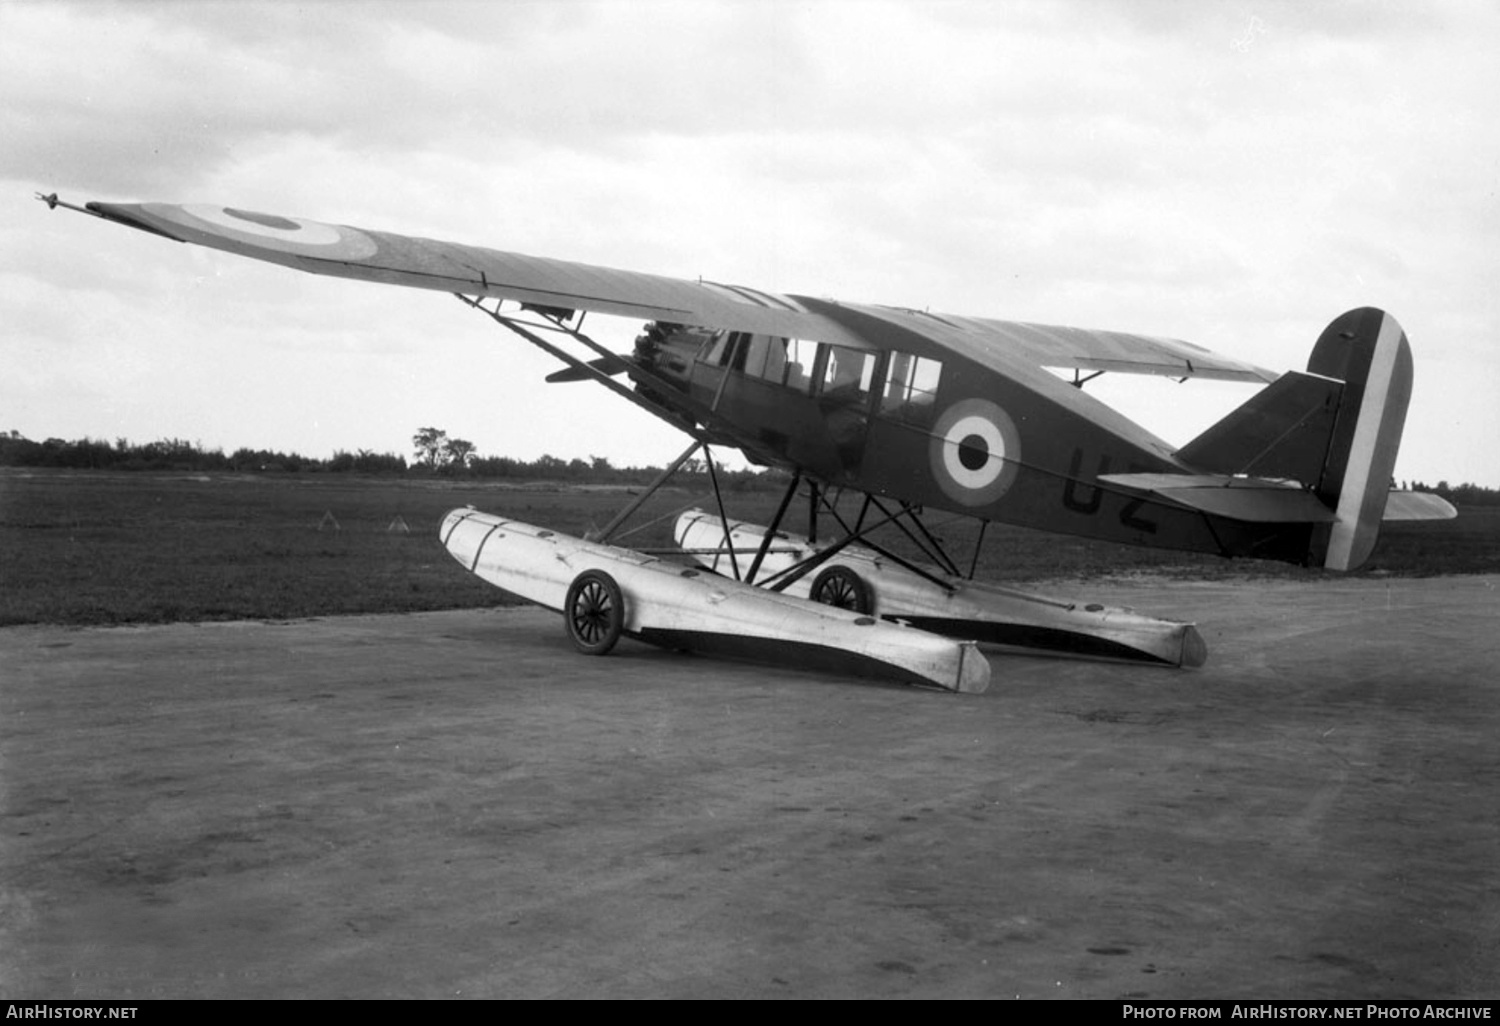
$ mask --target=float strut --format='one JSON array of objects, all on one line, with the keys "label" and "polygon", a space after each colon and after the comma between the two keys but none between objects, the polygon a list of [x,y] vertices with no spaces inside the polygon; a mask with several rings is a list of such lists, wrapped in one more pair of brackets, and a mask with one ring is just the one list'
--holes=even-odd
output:
[{"label": "float strut", "polygon": [[[746,577],[746,583],[753,584],[759,569],[791,501],[801,481],[800,471],[795,471],[788,487],[785,492],[771,524],[763,536],[762,542],[753,560]],[[732,541],[730,547],[733,548]]]},{"label": "float strut", "polygon": [[734,546],[731,538],[729,524],[723,502],[713,458],[708,446],[704,444],[703,449],[705,461],[712,485],[726,547],[730,558],[733,574],[736,581],[742,580]]},{"label": "float strut", "polygon": [[690,446],[653,480],[643,493],[628,504],[594,537],[584,539],[606,544],[623,523],[637,510],[702,446],[696,441]]}]

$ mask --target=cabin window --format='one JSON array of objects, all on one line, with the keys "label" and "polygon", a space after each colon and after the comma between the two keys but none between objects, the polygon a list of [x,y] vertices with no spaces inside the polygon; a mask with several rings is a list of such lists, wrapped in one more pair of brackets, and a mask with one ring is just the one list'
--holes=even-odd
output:
[{"label": "cabin window", "polygon": [[830,345],[823,364],[820,389],[821,394],[830,398],[859,402],[868,397],[872,387],[876,361],[872,353]]},{"label": "cabin window", "polygon": [[875,365],[871,355],[840,347],[822,346],[829,352],[822,364],[818,363],[820,344],[814,341],[745,332],[720,330],[714,333],[700,350],[700,364],[710,367],[723,367],[807,394],[811,392],[814,380],[822,382],[824,393],[845,382],[845,378],[852,375],[856,383],[856,397],[868,396]]},{"label": "cabin window", "polygon": [[736,366],[747,374],[779,382],[783,371],[785,360],[783,339],[758,334],[749,336],[744,345],[744,360],[736,359]]},{"label": "cabin window", "polygon": [[784,385],[804,393],[808,392],[817,347],[816,343],[776,336],[752,335],[742,344],[743,360],[737,354],[733,365],[747,374],[778,385]]},{"label": "cabin window", "polygon": [[880,401],[880,409],[883,414],[910,421],[926,422],[931,420],[935,409],[936,397],[941,377],[942,365],[939,361],[894,351],[890,355],[888,370]]},{"label": "cabin window", "polygon": [[785,351],[785,372],[782,383],[804,394],[810,391],[817,354],[817,343],[800,339],[787,339]]}]

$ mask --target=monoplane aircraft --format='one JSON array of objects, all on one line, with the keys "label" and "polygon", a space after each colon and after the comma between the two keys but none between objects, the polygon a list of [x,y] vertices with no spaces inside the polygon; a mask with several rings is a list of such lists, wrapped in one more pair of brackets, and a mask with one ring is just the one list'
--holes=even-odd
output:
[{"label": "monoplane aircraft", "polygon": [[[935,511],[990,521],[1124,543],[1351,571],[1368,558],[1383,520],[1451,518],[1454,508],[1436,496],[1393,490],[1391,480],[1412,383],[1411,348],[1394,317],[1371,307],[1345,312],[1321,332],[1305,370],[1276,374],[1174,339],[859,304],[618,270],[214,205],[64,203],[52,194],[43,201],[161,236],[316,273],[447,292],[566,364],[548,381],[593,380],[680,429],[694,440],[669,471],[714,445],[738,450],[754,464],[785,469],[791,479],[773,522],[760,528],[698,511],[683,514],[675,536],[696,568],[608,544],[634,503],[594,538],[575,539],[470,509],[452,511],[441,528],[445,545],[470,571],[562,613],[570,636],[582,652],[607,653],[622,634],[669,646],[880,672],[962,691],[982,690],[990,672],[976,641],[1191,666],[1206,656],[1194,626],[1099,605],[1045,599],[975,582],[923,523]],[[1257,382],[1267,386],[1186,445],[1171,446],[1085,392],[1083,383],[1104,372]],[[632,318],[644,324],[632,352],[614,353],[584,332],[588,313]],[[782,531],[783,518],[798,493],[808,499],[808,533]],[[891,524],[926,556],[914,560],[871,536]],[[863,496],[858,518],[845,518],[827,498],[831,490]],[[819,513],[832,534],[819,539]]]}]

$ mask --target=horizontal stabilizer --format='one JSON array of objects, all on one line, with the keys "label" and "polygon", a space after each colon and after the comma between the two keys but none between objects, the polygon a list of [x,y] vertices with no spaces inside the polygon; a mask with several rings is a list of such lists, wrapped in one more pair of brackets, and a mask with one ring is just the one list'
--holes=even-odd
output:
[{"label": "horizontal stabilizer", "polygon": [[1388,494],[1382,520],[1386,522],[1397,521],[1441,520],[1452,519],[1457,516],[1457,510],[1447,501],[1435,494],[1418,492],[1392,490]]},{"label": "horizontal stabilizer", "polygon": [[1100,481],[1149,493],[1198,511],[1243,521],[1261,523],[1333,523],[1336,515],[1314,495],[1294,482],[1279,479],[1244,477],[1228,475],[1182,475],[1155,473],[1101,475]]},{"label": "horizontal stabilizer", "polygon": [[[1101,481],[1143,492],[1207,513],[1244,521],[1262,523],[1334,523],[1337,514],[1318,500],[1315,494],[1290,481],[1225,475],[1178,475],[1161,473],[1103,474]],[[1381,521],[1386,522],[1454,519],[1458,510],[1436,494],[1391,489],[1387,494]]]}]

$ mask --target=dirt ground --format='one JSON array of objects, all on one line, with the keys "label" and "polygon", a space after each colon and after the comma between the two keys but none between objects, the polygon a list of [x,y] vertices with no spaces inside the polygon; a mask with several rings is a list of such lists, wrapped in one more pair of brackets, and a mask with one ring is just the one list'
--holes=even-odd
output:
[{"label": "dirt ground", "polygon": [[554,614],[528,609],[128,628],[0,629],[0,996],[18,999],[188,997],[942,997],[1497,998],[1500,990],[1500,577],[1290,583],[1119,581],[1046,590],[1199,621],[1210,663],[1196,672],[994,653],[990,691],[968,697],[686,656],[626,642],[604,660],[574,655]]}]

